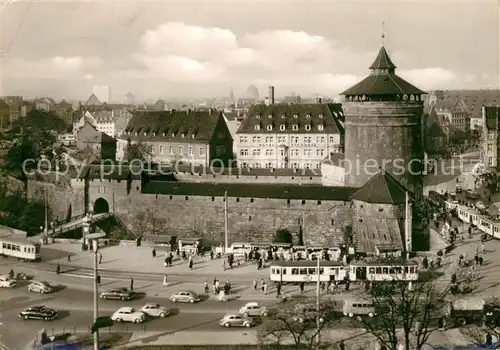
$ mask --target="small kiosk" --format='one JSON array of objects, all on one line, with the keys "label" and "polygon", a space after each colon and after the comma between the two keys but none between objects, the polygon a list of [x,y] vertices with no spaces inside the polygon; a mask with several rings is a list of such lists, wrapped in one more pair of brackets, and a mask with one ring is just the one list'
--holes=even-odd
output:
[{"label": "small kiosk", "polygon": [[178,240],[178,244],[177,245],[180,253],[185,252],[187,256],[188,255],[195,255],[199,253],[204,249],[203,246],[203,239],[201,238],[183,238]]}]

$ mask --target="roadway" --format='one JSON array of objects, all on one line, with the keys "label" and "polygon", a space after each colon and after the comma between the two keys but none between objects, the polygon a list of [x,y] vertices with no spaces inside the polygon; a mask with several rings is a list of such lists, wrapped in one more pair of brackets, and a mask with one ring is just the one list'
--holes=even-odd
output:
[{"label": "roadway", "polygon": [[[54,293],[42,294],[27,291],[26,286],[29,282],[25,281],[13,288],[3,289],[0,294],[3,328],[1,332],[3,343],[13,349],[23,349],[31,339],[35,338],[38,331],[43,328],[50,332],[74,331],[87,332],[93,321],[93,292],[89,290],[81,290],[60,285]],[[234,300],[222,303],[215,300],[208,299],[195,304],[179,303],[173,303],[164,297],[150,297],[146,295],[139,295],[137,299],[129,301],[99,300],[99,316],[109,316],[121,306],[131,306],[140,308],[147,303],[157,303],[168,308],[172,311],[172,315],[163,319],[153,317],[142,324],[122,323],[114,325],[111,330],[115,332],[127,332],[158,331],[170,333],[181,331],[230,331],[219,326],[218,320],[227,313],[236,312],[246,302],[241,300]],[[55,309],[60,313],[59,317],[52,321],[26,320],[19,318],[19,313],[22,309],[34,305],[43,305]],[[276,301],[270,300],[258,301],[263,305],[271,306]],[[104,286],[100,291],[107,290]]]}]

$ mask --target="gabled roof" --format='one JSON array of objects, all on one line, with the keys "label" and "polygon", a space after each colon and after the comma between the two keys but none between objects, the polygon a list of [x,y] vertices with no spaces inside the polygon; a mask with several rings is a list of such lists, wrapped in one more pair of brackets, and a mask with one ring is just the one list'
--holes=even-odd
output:
[{"label": "gabled roof", "polygon": [[408,190],[397,180],[383,169],[382,169],[356,192],[352,195],[351,199],[362,201],[367,203],[388,204],[401,204],[406,202],[406,193]]},{"label": "gabled roof", "polygon": [[95,94],[92,94],[89,98],[85,104],[86,105],[102,105],[102,103],[97,97]]},{"label": "gabled roof", "polygon": [[476,118],[481,117],[481,109],[483,105],[488,106],[500,106],[500,90],[496,89],[492,90],[438,90],[433,93],[439,100],[459,99],[463,100],[469,112],[471,117]]},{"label": "gabled roof", "polygon": [[396,67],[391,60],[384,46],[383,45],[380,49],[378,54],[375,60],[369,68],[372,69],[395,69]]},{"label": "gabled roof", "polygon": [[178,111],[174,110],[168,111],[134,111],[133,115],[125,129],[125,133],[133,140],[151,141],[172,140],[189,142],[196,141],[210,141],[220,118],[225,125],[224,119],[221,112],[210,109],[206,111],[193,110],[183,111]]},{"label": "gabled roof", "polygon": [[[338,120],[338,118],[343,116],[341,104],[274,104],[268,105],[260,104],[251,106],[237,133],[239,134],[254,133],[265,133],[274,134],[278,133],[289,134],[312,133],[316,134],[320,133],[329,134],[343,134],[344,130]],[[256,125],[260,125],[259,130],[254,129]],[[317,129],[319,125],[323,125],[322,130]],[[267,126],[272,126],[272,130],[268,130]],[[307,125],[310,126],[309,130],[305,130]],[[294,125],[298,126],[297,130],[294,130]],[[284,130],[281,130],[281,125],[284,125]]]}]

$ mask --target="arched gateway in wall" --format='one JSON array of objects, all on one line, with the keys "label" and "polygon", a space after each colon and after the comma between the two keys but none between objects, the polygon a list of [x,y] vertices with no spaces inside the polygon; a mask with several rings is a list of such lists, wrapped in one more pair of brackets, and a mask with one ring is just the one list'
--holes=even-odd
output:
[{"label": "arched gateway in wall", "polygon": [[94,214],[104,213],[108,213],[109,211],[109,206],[108,202],[104,199],[102,198],[98,198],[95,202],[94,204],[93,211]]}]

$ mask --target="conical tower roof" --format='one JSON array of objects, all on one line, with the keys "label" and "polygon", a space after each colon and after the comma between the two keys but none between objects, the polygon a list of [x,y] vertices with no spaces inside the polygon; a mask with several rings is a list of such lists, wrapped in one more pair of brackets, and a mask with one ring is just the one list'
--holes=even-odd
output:
[{"label": "conical tower roof", "polygon": [[372,64],[369,68],[373,70],[376,69],[385,69],[394,70],[396,67],[391,60],[384,46],[381,46],[381,47],[378,54],[376,58]]},{"label": "conical tower roof", "polygon": [[421,95],[426,93],[395,74],[396,67],[390,58],[384,46],[382,46],[373,64],[370,66],[371,74],[350,88],[341,93],[341,95],[350,96],[391,96],[411,94],[414,95]]},{"label": "conical tower roof", "polygon": [[351,200],[357,200],[368,203],[387,204],[403,204],[406,200],[406,193],[408,190],[397,180],[383,169],[382,169],[357,191],[351,196]]}]

